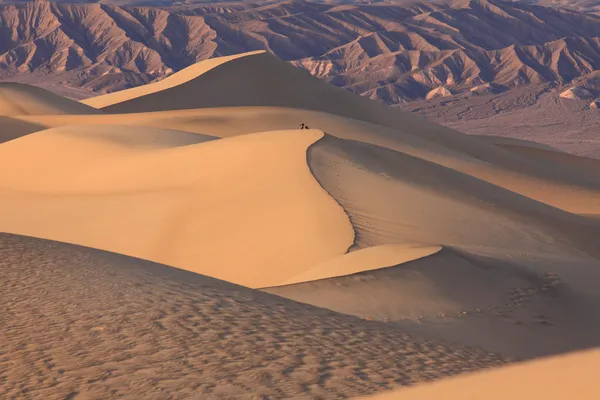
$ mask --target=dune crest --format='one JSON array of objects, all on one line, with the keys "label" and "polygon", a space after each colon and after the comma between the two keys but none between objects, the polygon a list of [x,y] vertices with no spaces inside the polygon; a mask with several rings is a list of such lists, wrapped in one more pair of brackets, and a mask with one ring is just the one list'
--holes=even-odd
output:
[{"label": "dune crest", "polygon": [[254,52],[243,53],[230,56],[216,57],[201,61],[183,69],[182,70],[159,81],[153,83],[89,98],[79,101],[82,103],[95,108],[100,109],[105,108],[120,103],[165,90],[185,83],[217,67],[222,64],[238,58],[264,53],[266,51],[256,51]]},{"label": "dune crest", "polygon": [[308,270],[282,283],[282,285],[288,285],[337,277],[390,267],[421,258],[434,254],[443,248],[440,246],[419,244],[401,243],[397,243],[370,247],[350,252],[315,266]]},{"label": "dune crest", "polygon": [[[85,131],[73,134],[74,127],[41,132],[3,144],[0,148],[0,169],[18,168],[19,174],[3,174],[0,178],[0,219],[4,231],[58,240],[117,252],[171,265],[251,287],[276,285],[314,265],[344,253],[353,242],[353,229],[344,211],[316,182],[306,163],[306,149],[324,135],[316,130],[269,132],[182,146],[140,152],[138,146],[118,146],[112,141],[98,141],[98,134],[86,139]],[[166,136],[174,138],[182,133],[164,132]],[[182,134],[187,139],[194,138],[196,134]],[[27,160],[18,155],[28,153]]]}]

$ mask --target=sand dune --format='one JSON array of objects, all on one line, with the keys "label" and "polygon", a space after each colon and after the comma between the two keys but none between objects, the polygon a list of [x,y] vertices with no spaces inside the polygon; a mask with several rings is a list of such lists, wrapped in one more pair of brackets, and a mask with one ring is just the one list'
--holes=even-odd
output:
[{"label": "sand dune", "polygon": [[600,160],[581,156],[575,156],[567,153],[550,150],[542,148],[533,148],[529,146],[514,145],[508,144],[503,144],[502,147],[525,156],[531,159],[537,159],[561,167],[563,170],[572,171],[572,173],[590,180],[600,180]]},{"label": "sand dune", "polygon": [[303,282],[313,281],[349,275],[393,266],[426,257],[441,250],[441,246],[419,244],[401,243],[389,244],[369,247],[357,251],[353,251],[315,266],[308,270],[299,274],[284,282],[283,285],[290,285]]},{"label": "sand dune", "polygon": [[541,398],[549,400],[560,400],[572,397],[575,390],[577,394],[577,399],[590,400],[597,398],[597,385],[596,372],[600,366],[600,350],[591,350],[585,352],[581,352],[499,369],[446,380],[427,385],[420,385],[416,387],[378,395],[360,398],[372,400],[428,400],[438,398],[442,398],[450,400],[478,400],[483,398],[491,400],[504,400],[508,398]]},{"label": "sand dune", "polygon": [[478,138],[492,143],[498,146],[503,147],[518,146],[528,148],[541,149],[555,152],[560,153],[565,153],[561,150],[553,147],[549,145],[528,140],[502,136],[471,135]]},{"label": "sand dune", "polygon": [[[308,72],[295,68],[267,52],[253,52],[234,57],[228,57],[219,62],[211,62],[205,67],[190,68],[177,72],[169,78],[175,85],[163,85],[159,83],[147,89],[148,94],[137,96],[144,91],[136,88],[120,96],[108,94],[113,98],[120,101],[100,108],[108,113],[134,113],[186,109],[235,106],[280,106],[325,111],[344,116],[350,116],[357,112],[359,116],[378,118],[371,109],[375,110],[388,109],[384,105],[380,105],[314,78]],[[357,105],[370,105],[365,110],[356,110]],[[93,105],[95,100],[91,99],[86,102]],[[97,103],[101,103],[104,96],[100,96]]]},{"label": "sand dune", "polygon": [[[188,326],[189,315],[200,313],[194,296],[168,279],[151,260],[178,268],[182,281],[215,278],[353,316],[343,316],[323,310],[306,317],[323,330],[316,334],[311,352],[335,354],[343,342],[351,351],[376,338],[349,328],[353,335],[339,333],[324,319],[335,316],[396,335],[407,332],[430,341],[445,340],[518,359],[523,359],[600,345],[600,293],[596,287],[600,277],[600,221],[589,215],[600,215],[600,180],[594,162],[524,143],[506,142],[471,137],[337,89],[265,53],[258,52],[207,62],[184,70],[159,83],[88,101],[104,108],[96,115],[23,115],[0,120],[2,126],[18,128],[0,148],[0,231],[82,245],[147,260],[134,262],[117,255],[72,248],[48,253],[25,254],[22,248],[55,249],[66,246],[6,235],[10,257],[45,265],[53,259],[82,261],[83,277],[71,276],[68,284],[80,289],[88,279],[101,282],[97,299],[107,296],[108,323],[131,315],[128,310],[114,306],[115,298],[155,314],[139,322],[155,328],[147,332],[129,326],[125,339],[133,348],[161,342],[171,329],[183,335],[162,354],[190,353],[177,347],[200,334],[198,325]],[[308,351],[281,346],[274,337],[287,335],[287,330],[259,324],[239,332],[234,313],[247,313],[253,321],[282,320],[281,303],[312,311],[316,308],[238,287],[255,299],[264,298],[259,314],[246,307],[222,314],[223,299],[203,322],[216,331],[224,350],[201,380],[210,384],[189,388],[189,381],[199,379],[191,356],[176,367],[154,366],[146,374],[166,373],[171,381],[163,389],[175,393],[242,398],[262,395],[265,387],[274,398],[307,397],[337,398],[387,388],[394,374],[400,384],[447,375],[448,368],[427,358],[407,373],[395,368],[406,356],[380,347],[346,364],[367,382],[337,382],[339,364],[320,363],[302,384],[289,377],[297,370],[289,358]],[[107,379],[96,386],[75,381],[64,386],[103,390],[115,385],[129,395],[136,384],[150,385],[132,372],[140,359],[123,368],[109,362]],[[120,271],[107,283],[84,266],[101,264]],[[251,358],[248,336],[255,342],[275,343],[264,350],[269,361]],[[252,369],[278,362],[275,375],[253,376]],[[43,293],[49,307],[63,307],[61,293]],[[194,347],[209,365],[216,353]],[[389,355],[389,363],[372,368],[368,358],[380,360]],[[311,329],[299,322],[304,340],[311,340]],[[470,364],[474,368],[489,364],[484,355]],[[116,329],[105,340],[121,343]],[[148,288],[153,304],[135,288]],[[28,353],[10,353],[26,360],[37,359]],[[147,282],[143,270],[161,275]],[[80,378],[99,371],[95,368],[78,372]],[[224,356],[234,360],[230,366],[219,365]],[[384,322],[358,322],[355,316]],[[417,354],[430,354],[427,347],[414,350]],[[139,271],[129,277],[122,276],[131,268]],[[121,291],[116,282],[133,285]],[[321,343],[321,333],[333,343]],[[312,129],[297,130],[301,122]],[[247,382],[261,383],[251,390]],[[164,360],[154,353],[150,360]]]},{"label": "sand dune", "polygon": [[168,89],[185,83],[201,75],[222,64],[240,57],[244,57],[250,55],[264,53],[264,51],[256,51],[258,52],[243,53],[230,56],[212,58],[192,65],[184,69],[157,82],[111,93],[81,100],[82,103],[98,109],[107,107]]},{"label": "sand dune", "polygon": [[55,94],[49,91],[29,85],[14,83],[0,83],[0,115],[9,116],[29,115],[76,114],[95,114],[99,111],[76,101]]},{"label": "sand dune", "polygon": [[[270,132],[202,143],[206,138],[196,134],[145,130],[115,132],[107,127],[95,130],[77,126],[43,131],[3,144],[0,150],[0,168],[19,171],[0,176],[0,220],[5,231],[64,241],[117,252],[171,265],[252,287],[276,285],[321,262],[344,253],[353,242],[353,230],[345,213],[315,181],[306,164],[306,148],[323,135],[318,130]],[[164,143],[157,145],[156,137],[162,138]]]},{"label": "sand dune", "polygon": [[[323,112],[387,127],[405,134],[404,138],[386,141],[396,151],[400,146],[405,152],[408,143],[405,136],[415,136],[451,151],[460,153],[463,157],[442,157],[438,154],[427,159],[472,175],[529,197],[575,213],[589,214],[600,212],[600,183],[596,180],[592,182],[573,175],[567,175],[550,165],[537,163],[524,157],[519,157],[483,140],[476,140],[463,134],[353,94],[315,78],[268,53],[255,52],[217,62],[210,69],[202,67],[180,71],[169,78],[182,83],[165,89],[160,86],[155,87],[151,93],[129,99],[123,94],[124,100],[101,109],[109,113],[135,113],[202,108],[269,106],[311,110]],[[379,145],[377,135],[361,134],[359,140]],[[332,133],[324,126],[316,126],[317,121],[303,121],[313,127]],[[425,153],[420,148],[418,157]]]},{"label": "sand dune", "polygon": [[[430,243],[454,246],[467,251],[492,255],[523,253],[543,257],[565,254],[575,254],[595,249],[595,241],[589,241],[583,233],[598,234],[599,226],[582,218],[512,192],[484,181],[422,159],[369,144],[327,136],[312,147],[309,153],[309,164],[317,180],[342,206],[350,217],[357,234],[356,247],[365,247],[396,242]],[[469,221],[469,228],[465,230],[465,221]]]},{"label": "sand dune", "polygon": [[[357,110],[356,115],[346,118],[327,113],[287,108],[256,107],[212,108],[205,109],[87,117],[37,116],[18,118],[25,122],[49,127],[73,124],[110,124],[141,125],[189,131],[221,137],[270,130],[297,129],[302,122],[340,138],[355,140],[406,153],[461,172],[570,212],[585,214],[599,213],[600,207],[600,180],[565,170],[551,163],[531,159],[499,147],[488,141],[470,137],[455,131],[422,121],[418,118],[384,107],[386,114],[399,115],[400,121],[391,128],[359,120],[362,105],[347,110]],[[406,124],[401,120],[405,117],[409,119]],[[319,98],[319,94],[315,92],[315,98]],[[375,108],[381,106],[373,102]]]},{"label": "sand dune", "polygon": [[309,399],[320,398],[344,398],[501,364],[503,358],[485,351],[418,339],[407,335],[392,326],[345,316],[199,275],[142,260],[66,244],[0,233],[0,272],[2,276],[0,331],[3,347],[0,369],[2,395],[7,398],[64,399],[69,397],[96,398],[233,398],[248,399],[260,397]]},{"label": "sand dune", "polygon": [[[365,276],[308,284],[303,287],[276,288],[273,292],[316,305],[371,318],[394,320],[412,318],[418,321],[402,321],[408,329],[441,337],[451,336],[455,340],[492,349],[517,357],[550,354],[559,347],[564,350],[597,344],[591,332],[598,332],[600,322],[593,314],[600,295],[589,279],[599,277],[597,243],[600,225],[587,218],[571,214],[488,183],[412,156],[367,144],[327,136],[309,149],[309,163],[316,179],[345,210],[355,229],[355,249],[394,243],[434,243],[457,250],[468,257],[483,260],[468,264],[463,276],[457,271],[464,262],[446,260],[441,263],[452,267],[449,278],[442,268],[428,276],[428,268],[417,267],[411,272],[410,264],[436,266],[437,254],[387,270],[372,271]],[[480,269],[496,268],[514,276],[501,285],[502,279],[474,273]],[[462,297],[469,287],[485,288],[486,296]],[[547,276],[552,282],[557,276],[561,291],[545,290]],[[409,301],[395,290],[405,285],[412,295]],[[544,325],[554,328],[531,334],[531,327]],[[332,296],[322,294],[340,292],[345,285],[355,288]],[[413,273],[419,277],[414,283],[406,277]],[[461,275],[460,284],[450,278]],[[507,331],[513,333],[512,339],[506,339]],[[454,289],[444,286],[447,280]],[[540,340],[545,334],[548,341]]]},{"label": "sand dune", "polygon": [[[413,260],[379,269],[366,270],[355,274],[310,281],[306,279],[293,284],[265,289],[267,292],[344,313],[377,320],[393,321],[444,316],[459,316],[463,313],[472,313],[491,310],[502,307],[511,300],[511,290],[541,289],[544,284],[544,278],[516,265],[461,253],[451,249],[443,249],[438,252]],[[376,246],[350,253],[344,257],[376,249],[381,246]]]}]

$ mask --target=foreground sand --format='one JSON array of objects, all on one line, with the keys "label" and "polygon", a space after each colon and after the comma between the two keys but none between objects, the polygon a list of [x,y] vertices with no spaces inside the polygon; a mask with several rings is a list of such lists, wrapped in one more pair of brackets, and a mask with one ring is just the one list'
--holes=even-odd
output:
[{"label": "foreground sand", "polygon": [[[336,398],[365,393],[457,372],[495,364],[495,354],[519,360],[600,346],[600,249],[600,178],[594,161],[568,155],[532,143],[471,137],[353,95],[319,81],[266,54],[259,52],[200,63],[156,84],[92,99],[70,114],[63,109],[47,110],[44,115],[16,114],[14,104],[6,103],[0,158],[0,231],[71,243],[59,244],[5,235],[7,283],[2,286],[9,305],[19,307],[4,334],[15,344],[2,360],[7,375],[15,362],[24,370],[40,363],[40,380],[22,372],[28,385],[39,390],[30,396],[44,399],[61,370],[71,371],[70,380],[60,381],[66,391],[94,391],[100,398],[111,390],[146,398],[191,395],[210,397]],[[54,335],[42,340],[35,319],[71,337],[64,350],[56,350]],[[12,390],[22,390],[23,381],[14,374],[3,383]],[[53,350],[35,352],[40,341]],[[48,369],[46,361],[68,366]],[[302,121],[312,129],[297,130]],[[45,93],[35,101],[45,105]],[[182,269],[176,271],[151,262]],[[99,249],[75,248],[73,244]]]},{"label": "foreground sand", "polygon": [[376,392],[380,390],[501,364],[501,358],[488,352],[413,338],[386,324],[366,321],[320,309],[203,276],[137,259],[71,245],[0,233],[0,272],[2,276],[0,327],[0,385],[2,398],[77,399],[127,398],[131,399],[268,398],[331,399]]}]

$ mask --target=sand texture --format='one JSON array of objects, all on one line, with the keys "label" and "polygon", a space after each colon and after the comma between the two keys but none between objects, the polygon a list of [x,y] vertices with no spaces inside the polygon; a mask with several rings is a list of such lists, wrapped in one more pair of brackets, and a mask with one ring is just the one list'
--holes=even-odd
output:
[{"label": "sand texture", "polygon": [[343,398],[501,364],[503,358],[485,351],[421,340],[408,336],[392,326],[362,320],[284,299],[200,275],[124,256],[55,242],[0,233],[0,266],[2,275],[0,339],[3,345],[0,355],[0,394],[3,398],[84,399],[127,398],[163,399],[236,398],[245,399],[268,398],[328,399]]},{"label": "sand texture", "polygon": [[131,398],[344,398],[494,365],[505,359],[516,361],[600,346],[600,176],[597,161],[567,154],[539,144],[502,138],[469,136],[336,88],[262,51],[206,61],[150,85],[86,100],[81,106],[94,112],[11,115],[0,120],[4,132],[0,150],[0,231],[2,235],[2,317],[0,332],[11,346],[0,354],[0,382],[15,398],[104,398],[112,394]]}]

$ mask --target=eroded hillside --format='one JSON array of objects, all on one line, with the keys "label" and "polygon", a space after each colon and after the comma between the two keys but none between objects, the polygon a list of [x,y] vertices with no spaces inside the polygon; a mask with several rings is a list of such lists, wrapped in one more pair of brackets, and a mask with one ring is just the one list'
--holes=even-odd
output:
[{"label": "eroded hillside", "polygon": [[[403,5],[385,3],[345,5],[288,1],[265,4],[245,4],[231,3],[154,8],[105,4],[75,4],[38,1],[14,5],[0,4],[0,61],[2,78],[63,89],[58,90],[73,97],[87,97],[93,92],[104,93],[138,85],[159,79],[203,59],[253,50],[265,49],[327,81],[373,99],[392,104],[421,98],[445,96],[472,90],[480,94],[516,86],[549,83],[567,83],[600,67],[600,17],[575,11],[509,2],[475,0],[451,4],[413,3]],[[78,88],[67,93],[65,87]]]}]

